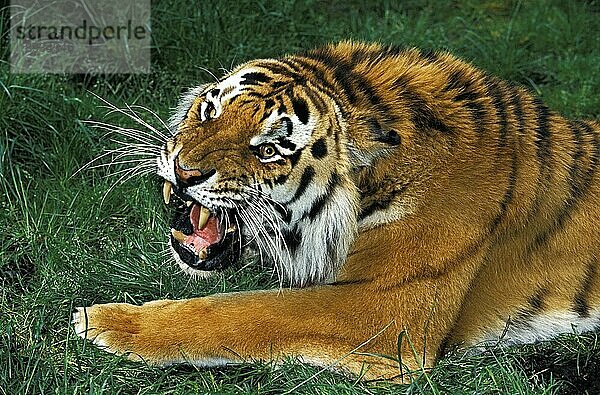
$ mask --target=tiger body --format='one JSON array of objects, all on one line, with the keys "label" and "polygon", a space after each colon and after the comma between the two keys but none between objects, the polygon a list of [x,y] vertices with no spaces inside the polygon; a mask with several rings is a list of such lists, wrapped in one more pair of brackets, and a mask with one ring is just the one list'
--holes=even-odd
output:
[{"label": "tiger body", "polygon": [[[401,372],[397,361],[375,355],[399,356],[408,367],[431,366],[453,345],[466,347],[498,343],[523,343],[549,339],[561,333],[595,330],[600,323],[600,288],[597,257],[600,246],[600,179],[597,170],[600,153],[600,123],[592,121],[570,121],[553,112],[525,89],[488,75],[449,54],[346,42],[278,59],[255,60],[242,65],[217,82],[196,88],[183,98],[171,122],[175,132],[159,161],[159,173],[177,192],[213,213],[229,211],[247,238],[255,237],[260,252],[271,257],[279,274],[291,285],[276,290],[216,295],[181,301],[157,301],[138,306],[123,304],[93,305],[74,314],[76,330],[110,351],[157,363],[189,362],[200,365],[218,365],[250,359],[279,360],[287,356],[373,378],[393,378]],[[203,276],[210,271],[197,256],[187,265],[176,252],[175,258],[186,271]],[[195,246],[186,232],[171,243],[193,253]]]}]

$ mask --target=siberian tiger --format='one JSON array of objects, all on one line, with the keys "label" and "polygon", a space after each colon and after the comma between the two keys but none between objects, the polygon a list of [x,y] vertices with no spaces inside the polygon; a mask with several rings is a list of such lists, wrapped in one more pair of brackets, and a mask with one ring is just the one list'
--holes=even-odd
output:
[{"label": "siberian tiger", "polygon": [[553,112],[526,89],[494,77],[448,54],[349,41],[277,59],[250,60],[219,80],[193,89],[182,98],[171,122],[173,136],[166,142],[158,163],[158,174],[165,179],[163,199],[180,201],[169,237],[175,260],[190,274],[204,276],[237,262],[242,247],[252,240],[263,256],[269,256],[287,285],[274,290],[222,294],[187,300],[159,300],[139,306],[117,303],[78,308],[73,317],[76,331],[104,349],[155,364],[186,363],[207,367],[249,360],[279,361],[289,357],[370,378],[396,378],[402,371],[399,360],[410,369],[432,366],[450,346],[468,347],[496,343],[514,344],[548,339],[561,333],[591,331],[600,324],[600,279],[598,264],[600,248],[600,124],[594,121],[568,120]]}]

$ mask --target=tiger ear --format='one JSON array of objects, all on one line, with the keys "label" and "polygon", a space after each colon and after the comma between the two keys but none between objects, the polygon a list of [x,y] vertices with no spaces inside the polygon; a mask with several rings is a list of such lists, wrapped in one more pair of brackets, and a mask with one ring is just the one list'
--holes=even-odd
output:
[{"label": "tiger ear", "polygon": [[373,117],[364,117],[355,122],[354,127],[349,132],[348,157],[353,168],[359,168],[372,165],[375,160],[390,153],[390,150],[395,148],[401,145],[402,141],[400,133]]},{"label": "tiger ear", "polygon": [[383,126],[376,120],[376,119],[372,118],[367,121],[368,123],[368,130],[372,140],[383,143],[391,147],[401,145],[401,137],[397,131],[393,129]]}]

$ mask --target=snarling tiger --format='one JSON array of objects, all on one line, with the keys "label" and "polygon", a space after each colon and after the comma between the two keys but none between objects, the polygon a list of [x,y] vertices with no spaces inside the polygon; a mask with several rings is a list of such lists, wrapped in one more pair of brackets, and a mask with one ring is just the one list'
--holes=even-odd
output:
[{"label": "snarling tiger", "polygon": [[269,257],[286,284],[275,290],[233,293],[179,301],[161,300],[138,306],[114,303],[79,308],[73,317],[77,333],[110,351],[157,364],[185,362],[208,367],[249,360],[281,361],[287,357],[372,378],[396,378],[402,371],[400,360],[410,369],[432,366],[451,346],[469,347],[501,342],[507,344],[541,341],[565,332],[594,330],[600,323],[600,278],[597,259],[600,248],[600,122],[572,121],[555,114],[525,88],[497,79],[447,53],[346,42],[280,58],[248,61],[217,81],[197,87],[182,98],[170,124],[174,135],[166,142],[158,162],[158,174],[165,179],[164,199],[179,202],[168,239],[175,259],[188,273],[203,276],[237,262],[243,246],[253,244],[263,257]]}]

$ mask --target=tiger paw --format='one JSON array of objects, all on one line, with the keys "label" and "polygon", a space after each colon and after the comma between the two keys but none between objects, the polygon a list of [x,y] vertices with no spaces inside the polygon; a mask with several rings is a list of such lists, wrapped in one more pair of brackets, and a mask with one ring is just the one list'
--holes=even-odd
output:
[{"label": "tiger paw", "polygon": [[139,306],[122,303],[110,303],[106,304],[95,305],[88,307],[78,307],[73,314],[72,321],[76,334],[83,338],[91,341],[98,347],[107,352],[121,355],[128,353],[127,358],[135,360],[144,359],[143,350],[136,344],[141,331]]}]

